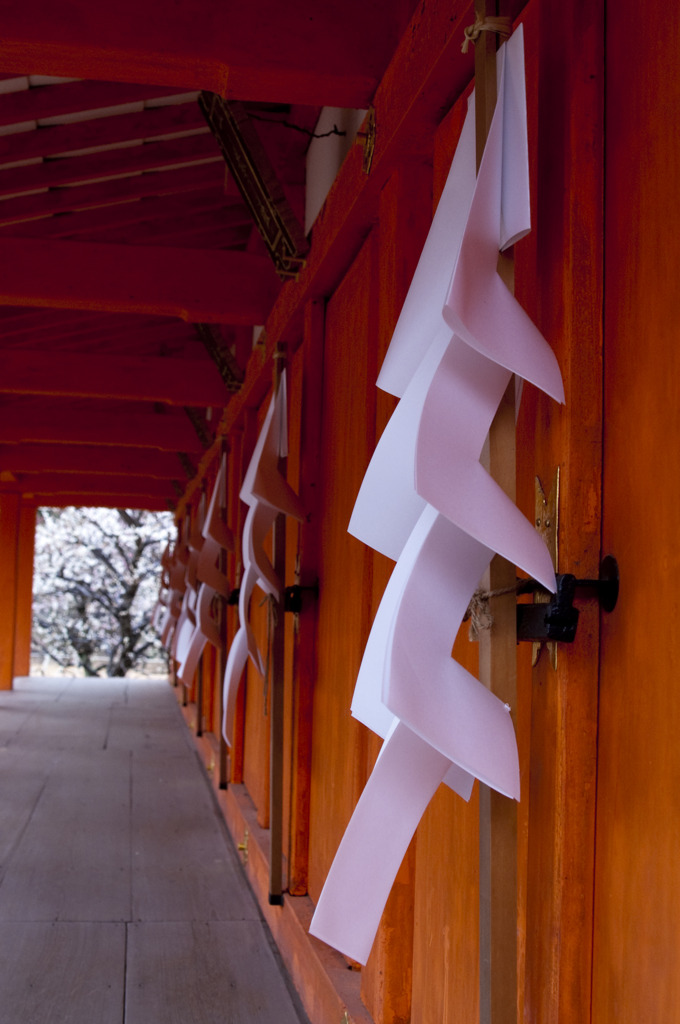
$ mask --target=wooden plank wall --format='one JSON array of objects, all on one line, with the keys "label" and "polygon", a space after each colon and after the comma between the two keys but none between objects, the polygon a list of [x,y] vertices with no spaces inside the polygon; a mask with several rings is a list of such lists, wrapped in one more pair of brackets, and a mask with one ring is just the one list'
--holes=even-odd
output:
[{"label": "wooden plank wall", "polygon": [[[602,3],[564,5],[553,0],[541,0],[532,29],[530,52],[538,54],[537,78],[531,91],[535,120],[535,230],[525,244],[517,246],[519,298],[556,350],[565,385],[566,401],[562,408],[528,388],[518,428],[519,501],[531,510],[535,475],[550,482],[558,465],[561,470],[559,545],[559,570],[585,577],[599,574],[602,445],[603,147],[604,79],[603,71],[604,11]],[[597,742],[599,623],[596,601],[582,602],[578,636],[574,645],[560,645],[556,672],[544,654],[532,675],[525,668],[523,689],[531,705],[528,772],[522,780],[528,797],[526,903],[526,980],[522,1008],[527,1021],[589,1019],[592,964],[592,901],[595,837],[595,797]]]},{"label": "wooden plank wall", "polygon": [[[518,818],[518,1018],[527,1021],[666,1021],[677,1015],[678,849],[678,714],[673,700],[677,558],[675,450],[678,438],[676,284],[678,142],[673,117],[679,104],[678,13],[654,1],[640,26],[638,5],[530,0],[521,10],[526,36],[534,233],[516,248],[516,295],[554,347],[563,369],[568,403],[563,410],[527,387],[518,423],[518,505],[531,516],[536,474],[548,486],[561,468],[560,570],[595,577],[602,546],[619,556],[626,589],[612,619],[599,618],[594,602],[582,606],[577,644],[560,650],[556,671],[544,655],[532,672],[528,648],[518,651],[518,731],[522,784]],[[423,0],[374,97],[378,111],[377,174],[363,175],[358,147],[351,151],[315,233],[307,271],[284,291],[267,324],[271,334],[252,353],[243,392],[225,414],[229,462],[229,523],[239,537],[244,517],[238,490],[267,407],[273,342],[289,345],[291,453],[287,472],[309,511],[305,524],[287,526],[287,583],[319,584],[318,602],[308,595],[298,621],[286,620],[284,820],[286,879],[297,924],[272,916],[319,1020],[328,1019],[329,989],[348,991],[346,963],[304,939],[304,929],[347,821],[378,752],[378,741],[348,716],[360,655],[391,566],[345,533],[362,475],[394,402],[375,390],[375,378],[460,130],[471,62],[458,57],[462,27],[471,20],[471,4]],[[433,799],[403,865],[368,964],[353,987],[352,1021],[476,1024],[479,1015],[477,795],[466,805],[443,789]],[[251,878],[260,879],[269,812],[267,693],[250,666],[239,697],[235,738],[225,778],[242,787],[232,801],[258,842]],[[18,501],[8,495],[0,501],[0,616],[12,625],[2,633],[0,688],[25,664],[25,569],[29,556]],[[188,715],[215,772],[222,663],[212,650],[203,658],[203,684],[187,687]],[[455,656],[474,670],[476,651],[461,631]],[[267,642],[266,612],[253,601],[252,617],[260,642]],[[229,576],[237,585],[239,556],[228,555]],[[227,641],[236,633],[236,610],[228,608]],[[210,485],[218,468],[214,462],[200,469]],[[608,132],[605,177],[605,94]]]},{"label": "wooden plank wall", "polygon": [[346,532],[354,500],[374,446],[376,354],[373,341],[377,330],[377,295],[372,285],[375,276],[376,238],[371,235],[326,307],[321,443],[320,506],[319,613],[317,637],[317,675],[315,684],[310,807],[311,818],[309,891],[313,899],[317,898],[346,825],[366,780],[365,730],[347,715],[370,623],[370,603],[372,560],[369,549]]},{"label": "wooden plank wall", "polygon": [[680,99],[680,10],[654,2],[645,6],[644,17],[651,25],[664,17],[664,30],[654,43],[641,29],[637,4],[607,4],[607,138],[603,548],[618,558],[622,584],[619,606],[603,623],[601,670],[594,953],[593,1024],[615,1019],[623,1024],[644,1020],[654,1024],[678,1017],[680,978],[677,968],[680,927],[680,746],[680,706],[677,699],[678,517],[680,482],[676,464],[680,426],[680,353],[676,318],[680,214],[677,193],[680,141],[675,125]]},{"label": "wooden plank wall", "polygon": [[[315,238],[310,262],[323,268],[324,294],[308,297],[299,317],[286,324],[289,353],[290,436],[289,481],[302,493],[309,516],[303,525],[287,524],[287,582],[319,583],[319,601],[307,597],[297,623],[286,616],[284,835],[285,874],[299,920],[307,922],[346,824],[377,755],[379,742],[348,715],[352,692],[366,637],[391,566],[346,533],[349,517],[367,462],[394,404],[375,388],[375,379],[462,127],[468,90],[461,89],[457,98],[420,119],[417,142],[390,156],[395,165],[381,189],[355,205],[365,218],[365,204],[374,203],[359,245],[344,241],[326,257],[341,205],[332,205]],[[562,467],[561,570],[597,576],[599,553],[602,408],[599,399],[602,377],[603,3],[562,5],[555,0],[531,0],[522,11],[526,40],[534,232],[516,248],[516,295],[556,349],[568,391],[564,411],[526,386],[518,427],[518,505],[532,517],[535,475],[549,482],[558,465]],[[518,649],[518,724],[522,793],[518,811],[518,1019],[529,1021],[590,1020],[599,626],[595,607],[583,609],[578,644],[560,655],[556,673],[544,657],[532,672],[529,645]],[[406,857],[360,984],[362,1002],[376,1024],[476,1023],[479,1016],[478,804],[476,791],[467,805],[443,787],[432,801]],[[234,797],[229,814],[261,837],[268,820],[268,732],[262,681],[249,666],[242,693],[235,746],[230,759],[231,781],[246,784]],[[244,518],[236,494],[266,408],[269,367],[263,367],[229,430],[230,523],[240,535]],[[313,944],[302,955],[301,938],[272,916],[269,921],[282,938],[311,1008],[328,1005],[312,964],[331,963],[338,979],[345,960]],[[454,655],[474,672],[478,652],[462,628]],[[255,600],[251,614],[263,643],[267,627]],[[270,326],[285,321],[285,293]],[[234,634],[236,613],[228,611],[228,637]],[[351,1020],[369,1020],[355,1003]],[[241,809],[246,799],[253,804],[251,819]],[[263,873],[259,861],[251,866],[254,880]],[[400,78],[393,88],[407,91],[409,84]],[[420,13],[414,16],[414,39],[418,37]],[[431,37],[432,61],[440,43]],[[215,687],[215,661],[207,672]]]}]

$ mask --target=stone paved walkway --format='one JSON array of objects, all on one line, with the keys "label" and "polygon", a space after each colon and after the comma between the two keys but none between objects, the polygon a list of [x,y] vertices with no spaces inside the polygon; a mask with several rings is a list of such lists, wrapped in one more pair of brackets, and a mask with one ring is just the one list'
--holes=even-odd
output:
[{"label": "stone paved walkway", "polygon": [[305,1018],[287,982],[188,737],[173,692],[166,682],[104,679],[89,680],[29,678],[16,680],[13,692],[0,692],[0,1024],[255,1024],[301,1024]]}]

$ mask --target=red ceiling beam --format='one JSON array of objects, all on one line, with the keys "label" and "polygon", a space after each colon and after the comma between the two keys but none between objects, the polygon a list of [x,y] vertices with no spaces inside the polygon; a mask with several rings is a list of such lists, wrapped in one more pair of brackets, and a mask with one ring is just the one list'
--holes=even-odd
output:
[{"label": "red ceiling beam", "polygon": [[[147,85],[130,84],[113,81],[82,81],[35,87],[2,94],[0,98],[0,125],[4,126],[51,117],[61,117],[84,111],[94,111],[134,103],[139,103],[156,98],[176,95],[179,91],[174,88],[160,88]],[[24,65],[21,74],[35,73],[30,61]],[[0,2],[0,16],[4,17],[7,4]],[[4,52],[0,57],[4,65]]]},{"label": "red ceiling beam", "polygon": [[53,159],[43,163],[4,170],[0,169],[0,198],[19,195],[41,189],[48,189],[76,185],[82,182],[91,182],[119,175],[131,175],[159,169],[179,164],[190,164],[212,158],[221,161],[222,157],[212,136],[203,134],[173,140],[144,143],[127,148],[107,150],[89,155]]},{"label": "red ceiling beam", "polygon": [[133,202],[143,198],[175,195],[215,187],[221,188],[227,194],[223,162],[211,162],[207,164],[174,170],[150,172],[139,176],[122,178],[117,180],[54,190],[50,192],[4,200],[0,205],[0,227],[80,211]]},{"label": "red ceiling beam", "polygon": [[123,477],[111,476],[94,472],[88,475],[63,473],[47,474],[23,474],[16,480],[0,480],[0,491],[15,490],[34,492],[39,489],[42,493],[60,493],[78,491],[82,493],[134,493],[161,498],[173,491],[167,481],[142,478],[127,479]]},{"label": "red ceiling beam", "polygon": [[[192,100],[184,103],[145,109],[141,112],[94,118],[78,122],[42,127],[38,130],[22,132],[0,137],[0,164],[52,156],[95,147],[112,145],[134,139],[148,139],[158,136],[206,127],[204,118],[196,101]],[[37,108],[41,97],[47,93],[41,89],[31,89],[28,94]],[[5,110],[5,118],[9,115],[4,102],[23,94],[13,93],[0,97],[0,111]],[[67,88],[64,86],[46,87],[47,89]],[[83,83],[91,89],[93,83]],[[38,117],[47,116],[38,112]]]},{"label": "red ceiling beam", "polygon": [[[252,235],[252,223],[220,230],[215,223],[202,225],[178,224],[173,227],[169,226],[161,233],[151,229],[147,232],[131,233],[128,244],[137,244],[147,240],[153,240],[154,244],[199,249],[203,248],[216,249],[245,249]],[[120,237],[111,240],[123,241]],[[83,240],[88,240],[88,236],[84,236]],[[92,240],[100,240],[93,236]],[[102,240],[107,240],[105,236]]]},{"label": "red ceiling beam", "polygon": [[175,488],[163,485],[156,488],[148,487],[136,490],[133,485],[119,488],[108,486],[104,479],[100,481],[93,479],[88,483],[81,484],[78,477],[73,477],[73,491],[56,481],[39,477],[28,477],[24,480],[0,484],[0,494],[21,494],[23,501],[33,505],[55,508],[65,508],[72,505],[79,507],[143,509],[156,512],[166,512],[176,507],[177,497]]},{"label": "red ceiling beam", "polygon": [[177,454],[152,450],[103,448],[91,446],[77,446],[71,447],[52,444],[20,444],[0,445],[0,473],[25,474],[45,473],[90,474],[94,472],[115,476],[130,477],[143,477],[162,480],[183,480],[187,475]]},{"label": "red ceiling beam", "polygon": [[55,0],[34,0],[30,5],[1,0],[2,70],[105,80],[164,84],[185,89],[205,89],[238,99],[355,107],[367,106],[404,25],[397,24],[400,6],[367,0],[346,0],[342,3],[320,3],[316,0],[263,0],[239,4],[216,0],[174,0],[170,9],[164,0],[120,0],[115,4],[101,4],[86,0],[70,0],[67,17]]},{"label": "red ceiling beam", "polygon": [[135,494],[108,494],[104,493],[92,494],[75,492],[55,494],[44,494],[39,491],[21,495],[24,501],[28,501],[37,506],[62,508],[71,506],[82,507],[96,507],[138,509],[150,511],[167,511],[172,510],[176,507],[177,501],[176,497],[157,498]]},{"label": "red ceiling beam", "polygon": [[[376,219],[380,194],[394,169],[403,165],[404,154],[431,160],[432,134],[446,112],[469,85],[474,75],[474,53],[461,53],[464,28],[476,21],[473,0],[455,5],[427,0],[418,5],[373,99],[377,129],[370,175],[364,172],[362,147],[354,145],[344,160],[314,228],[314,240],[306,265],[298,280],[286,283],[265,327],[268,347],[263,360],[250,362],[241,391],[228,403],[219,432],[228,433],[241,419],[245,411],[257,405],[271,383],[270,361],[275,343],[284,338],[296,347],[302,334],[301,327],[305,306],[312,299],[332,293],[364,242]],[[195,483],[191,481],[179,508],[191,500],[197,485],[215,455],[216,447],[205,454]],[[509,15],[516,17],[526,0],[512,0]]]},{"label": "red ceiling beam", "polygon": [[2,239],[0,243],[0,304],[152,314],[178,317],[187,321],[241,324],[264,323],[281,285],[268,258],[247,253],[140,246],[128,246],[56,241],[41,242],[33,239]]},{"label": "red ceiling beam", "polygon": [[134,229],[134,225],[143,225],[143,230],[152,231],[157,224],[172,223],[183,218],[202,217],[213,217],[217,228],[248,224],[252,225],[252,220],[241,200],[229,199],[222,185],[197,192],[195,196],[188,197],[185,192],[182,201],[170,196],[142,198],[139,202],[118,203],[101,208],[70,213],[66,215],[19,223],[0,228],[0,236],[68,238],[83,234],[100,235],[111,230]]},{"label": "red ceiling beam", "polygon": [[[107,349],[112,348],[117,352],[144,355],[163,354],[192,357],[194,352],[186,352],[187,345],[191,346],[195,338],[194,333],[184,322],[175,319],[118,314],[113,318],[106,313],[44,309],[26,310],[34,315],[24,323],[18,318],[0,319],[0,343],[9,346],[40,347],[44,344],[65,343],[65,347],[71,351],[101,347],[106,343]],[[0,313],[10,308],[0,306]]]},{"label": "red ceiling beam", "polygon": [[10,338],[24,336],[31,338],[35,330],[43,330],[46,326],[51,325],[57,337],[70,334],[72,330],[82,330],[87,323],[89,329],[101,319],[100,313],[89,314],[78,311],[56,311],[33,309],[4,307],[0,306],[0,337],[4,343]]},{"label": "red ceiling beam", "polygon": [[0,349],[0,394],[39,395],[58,397],[85,397],[137,401],[161,402],[179,406],[220,407],[226,405],[228,394],[215,364],[209,359],[196,360],[167,357],[126,357],[62,351],[22,349]]},{"label": "red ceiling beam", "polygon": [[[159,219],[144,220],[140,217],[128,224],[115,222],[115,211],[118,207],[109,208],[109,226],[89,230],[84,227],[80,231],[66,230],[62,217],[54,220],[54,230],[26,232],[23,223],[7,230],[5,235],[13,237],[42,237],[78,241],[123,244],[151,244],[161,246],[177,246],[181,248],[246,250],[253,231],[253,222],[243,207],[222,206],[197,213]],[[0,228],[0,239],[4,232]]]},{"label": "red ceiling beam", "polygon": [[32,408],[22,408],[19,402],[8,407],[0,407],[0,443],[17,443],[56,444],[134,448],[146,448],[169,452],[202,453],[203,447],[187,415],[137,414],[70,412],[61,405],[54,405],[36,413]]},{"label": "red ceiling beam", "polygon": [[79,240],[92,241],[114,242],[137,245],[147,242],[162,246],[178,246],[182,248],[234,249],[245,250],[252,234],[253,228],[252,221],[242,222],[236,226],[221,223],[218,216],[206,213],[199,218],[184,218],[180,220],[157,225],[153,224],[132,228],[127,231],[85,234],[78,236]]}]

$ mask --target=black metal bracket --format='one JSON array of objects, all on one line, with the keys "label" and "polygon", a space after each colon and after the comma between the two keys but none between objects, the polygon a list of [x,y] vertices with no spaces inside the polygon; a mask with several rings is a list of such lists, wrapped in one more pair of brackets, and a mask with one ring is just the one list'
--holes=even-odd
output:
[{"label": "black metal bracket", "polygon": [[222,153],[223,157],[274,263],[277,273],[284,279],[297,276],[304,267],[309,244],[303,229],[291,208],[276,172],[244,105],[236,100],[227,100],[216,94],[204,91],[199,94],[198,103]]},{"label": "black metal bracket", "polygon": [[[618,565],[614,556],[607,556],[601,563],[599,577],[595,579],[577,579],[573,574],[557,574],[557,591],[550,596],[550,600],[544,603],[517,604],[517,640],[534,642],[551,641],[570,643],[574,641],[580,612],[573,605],[577,590],[593,591],[604,611],[611,612],[617,603],[619,588],[619,576]],[[520,585],[517,591],[522,593],[537,592],[548,593],[542,585],[532,579]]]},{"label": "black metal bracket", "polygon": [[[319,591],[318,582],[313,585],[309,586],[292,585],[284,589],[284,611],[298,614],[302,611],[303,594],[310,593],[317,599]],[[240,588],[236,587],[231,591],[226,600],[227,605],[231,606],[235,606],[239,604]]]},{"label": "black metal bracket", "polygon": [[298,614],[302,611],[303,593],[311,593],[318,600],[319,587],[318,582],[309,586],[303,586],[296,584],[285,588],[284,595],[284,611]]}]

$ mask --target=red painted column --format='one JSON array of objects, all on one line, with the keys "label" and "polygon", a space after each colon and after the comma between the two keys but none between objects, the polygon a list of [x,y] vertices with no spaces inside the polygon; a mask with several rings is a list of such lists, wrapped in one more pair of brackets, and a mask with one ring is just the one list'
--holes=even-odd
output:
[{"label": "red painted column", "polygon": [[33,577],[36,512],[35,506],[21,502],[17,526],[16,593],[15,608],[16,612],[13,671],[14,676],[30,675]]},{"label": "red painted column", "polygon": [[0,498],[0,689],[11,689],[13,680],[16,626],[17,561],[20,508],[21,499],[19,494],[2,494]]}]

